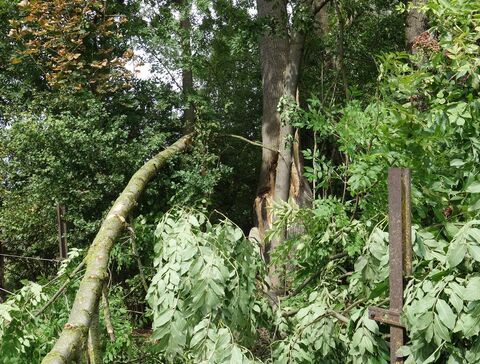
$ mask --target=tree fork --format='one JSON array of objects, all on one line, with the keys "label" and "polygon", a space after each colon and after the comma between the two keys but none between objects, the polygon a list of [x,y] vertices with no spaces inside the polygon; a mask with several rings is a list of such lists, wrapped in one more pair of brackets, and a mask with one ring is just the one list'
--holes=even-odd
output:
[{"label": "tree fork", "polygon": [[43,359],[42,364],[62,364],[70,362],[80,344],[87,334],[89,330],[93,315],[97,314],[99,300],[102,294],[102,290],[105,278],[108,276],[107,271],[110,251],[115,241],[126,226],[126,217],[130,214],[149,181],[154,177],[169,158],[186,149],[191,140],[191,134],[181,138],[173,144],[155,156],[141,167],[132,177],[126,187],[117,199],[104,220],[93,242],[88,251],[86,258],[87,265],[85,274],[78,289],[68,321],[52,349]]}]

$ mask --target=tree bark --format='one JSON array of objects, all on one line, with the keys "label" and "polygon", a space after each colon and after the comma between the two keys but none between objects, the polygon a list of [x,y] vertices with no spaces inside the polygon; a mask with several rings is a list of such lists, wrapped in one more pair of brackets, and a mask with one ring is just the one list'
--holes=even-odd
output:
[{"label": "tree bark", "polygon": [[[414,53],[413,45],[417,37],[421,34],[426,31],[428,26],[427,21],[425,14],[421,13],[416,9],[414,8],[407,14],[406,23],[405,33],[407,45],[407,49]],[[425,0],[413,0],[413,5],[418,7],[425,4]]]},{"label": "tree bark", "polygon": [[91,321],[88,334],[88,342],[87,346],[88,354],[88,360],[89,364],[102,364],[103,360],[101,350],[101,337],[99,331],[99,321],[98,306],[94,311],[92,315]]},{"label": "tree bark", "polygon": [[110,252],[114,243],[126,226],[126,219],[136,205],[139,198],[148,183],[158,172],[168,159],[186,148],[190,142],[192,136],[188,135],[183,137],[166,149],[158,154],[142,166],[132,177],[124,190],[117,199],[104,220],[93,242],[88,251],[86,259],[87,264],[85,274],[78,289],[68,321],[65,326],[54,346],[42,361],[43,364],[60,364],[69,363],[80,344],[88,333],[93,316],[98,313],[98,306],[104,282],[108,275],[107,270]]},{"label": "tree bark", "polygon": [[103,306],[104,318],[105,326],[111,342],[115,342],[116,338],[114,331],[113,325],[111,320],[109,303],[108,298],[108,285],[106,281],[103,287],[102,292]]},{"label": "tree bark", "polygon": [[191,31],[190,10],[190,6],[188,0],[184,0],[183,3],[184,9],[180,10],[183,12],[180,23],[182,43],[182,56],[183,60],[182,71],[182,91],[185,105],[183,115],[186,134],[193,131],[195,117],[194,104],[191,99],[193,92],[193,73],[191,65]]},{"label": "tree bark", "polygon": [[[293,153],[293,129],[288,120],[281,121],[277,108],[281,97],[284,96],[294,102],[297,91],[301,60],[305,41],[305,34],[295,29],[291,30],[289,35],[286,1],[279,1],[257,0],[258,14],[260,19],[268,19],[274,23],[276,27],[273,33],[263,35],[260,41],[263,93],[262,138],[263,146],[262,161],[259,186],[255,203],[255,208],[260,235],[263,240],[265,231],[271,227],[274,217],[269,213],[267,208],[271,206],[272,201],[285,202],[289,200],[292,181],[299,182],[301,174],[300,167],[292,163],[295,159]],[[284,286],[281,281],[280,267],[270,266],[269,273],[272,293],[277,294],[283,290]],[[264,256],[268,264],[271,252],[275,249],[284,241],[286,230],[272,238],[269,246],[265,246]]]},{"label": "tree bark", "polygon": [[[275,179],[274,201],[278,203],[288,201],[290,196],[293,153],[293,128],[288,120],[283,120],[281,124],[279,138],[279,153]],[[288,59],[283,76],[284,82],[284,92],[283,96],[291,100],[289,102],[296,102],[295,99],[297,89],[300,65],[305,40],[305,36],[299,32],[294,31],[289,46]],[[269,276],[271,284],[271,290],[274,295],[283,294],[285,290],[285,285],[282,281],[282,275],[281,268],[273,265],[269,267]],[[269,248],[269,253],[273,252],[276,248],[282,244],[286,236],[286,229],[272,238]]]},{"label": "tree bark", "polygon": [[[287,22],[286,2],[282,0],[257,0],[258,18],[263,21],[273,23],[275,29],[268,30],[260,37],[260,52],[262,72],[263,99],[262,122],[262,144],[266,147],[262,148],[262,160],[256,201],[255,201],[258,225],[261,238],[263,239],[265,231],[270,228],[272,222],[267,210],[271,205],[275,188],[275,180],[278,157],[280,126],[280,116],[277,110],[278,103],[284,91],[284,82],[283,75],[287,63],[288,37],[286,32]],[[265,257],[268,261],[268,253]]]},{"label": "tree bark", "polygon": [[345,66],[344,47],[344,26],[345,22],[341,12],[340,6],[338,0],[334,0],[335,11],[337,16],[338,22],[338,29],[339,29],[337,42],[338,42],[337,46],[338,58],[337,67],[341,75],[344,89],[345,97],[348,101],[349,97],[348,80]]}]

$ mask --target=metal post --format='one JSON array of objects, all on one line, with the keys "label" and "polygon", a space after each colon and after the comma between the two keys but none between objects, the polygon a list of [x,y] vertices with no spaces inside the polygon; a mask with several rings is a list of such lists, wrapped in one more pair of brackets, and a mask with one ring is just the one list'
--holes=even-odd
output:
[{"label": "metal post", "polygon": [[393,168],[389,169],[388,184],[389,224],[389,263],[390,309],[388,310],[376,307],[369,308],[369,314],[370,318],[386,324],[390,325],[390,360],[391,364],[403,364],[403,358],[396,356],[396,352],[404,343],[404,327],[400,321],[400,315],[403,309],[404,277],[409,277],[412,273],[412,253],[411,230],[411,215],[410,198],[411,194],[410,179],[410,170],[403,168]]},{"label": "metal post", "polygon": [[57,204],[57,208],[56,209],[57,213],[57,217],[58,237],[59,247],[60,259],[64,259],[67,258],[68,249],[67,248],[67,227],[65,219],[66,209],[65,205],[61,204]]}]

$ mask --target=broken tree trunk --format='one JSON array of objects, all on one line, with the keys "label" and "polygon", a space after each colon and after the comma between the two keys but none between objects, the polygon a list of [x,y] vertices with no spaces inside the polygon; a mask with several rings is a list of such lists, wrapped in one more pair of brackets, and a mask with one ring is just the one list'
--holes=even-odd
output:
[{"label": "broken tree trunk", "polygon": [[70,362],[78,347],[83,344],[89,330],[92,319],[97,312],[104,282],[108,275],[107,270],[110,252],[114,242],[125,228],[126,217],[130,214],[149,181],[157,174],[160,168],[170,157],[186,148],[190,142],[192,136],[188,135],[183,137],[166,149],[159,153],[140,168],[132,177],[124,190],[117,199],[104,220],[93,242],[88,251],[86,259],[86,271],[78,290],[75,299],[68,321],[51,351],[43,360],[41,364],[62,364]]}]

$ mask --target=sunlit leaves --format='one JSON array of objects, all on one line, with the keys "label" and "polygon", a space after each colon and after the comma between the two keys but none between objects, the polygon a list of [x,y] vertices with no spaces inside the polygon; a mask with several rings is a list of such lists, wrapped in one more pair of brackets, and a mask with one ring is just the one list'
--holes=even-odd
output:
[{"label": "sunlit leaves", "polygon": [[[158,225],[155,234],[158,239],[155,248],[157,254],[154,264],[157,270],[149,289],[147,298],[153,313],[153,338],[163,344],[167,357],[173,358],[177,355],[187,355],[200,363],[209,358],[206,363],[223,363],[240,358],[247,363],[248,361],[241,348],[235,345],[230,329],[242,340],[248,339],[254,332],[255,279],[258,255],[256,247],[249,241],[245,239],[240,229],[227,221],[213,226],[203,213],[180,211],[165,214]],[[225,323],[229,328],[222,327]]]},{"label": "sunlit leaves", "polygon": [[83,89],[92,90],[101,93],[116,91],[126,86],[129,74],[124,65],[131,58],[131,54],[122,49],[122,27],[126,20],[125,16],[116,12],[117,6],[108,5],[104,2],[96,0],[76,0],[68,2],[56,0],[41,1],[37,0],[20,2],[21,18],[10,20],[11,29],[8,36],[19,44],[17,52],[10,60],[11,64],[16,65],[24,62],[33,63],[32,66],[38,67],[51,87],[79,91]]}]

